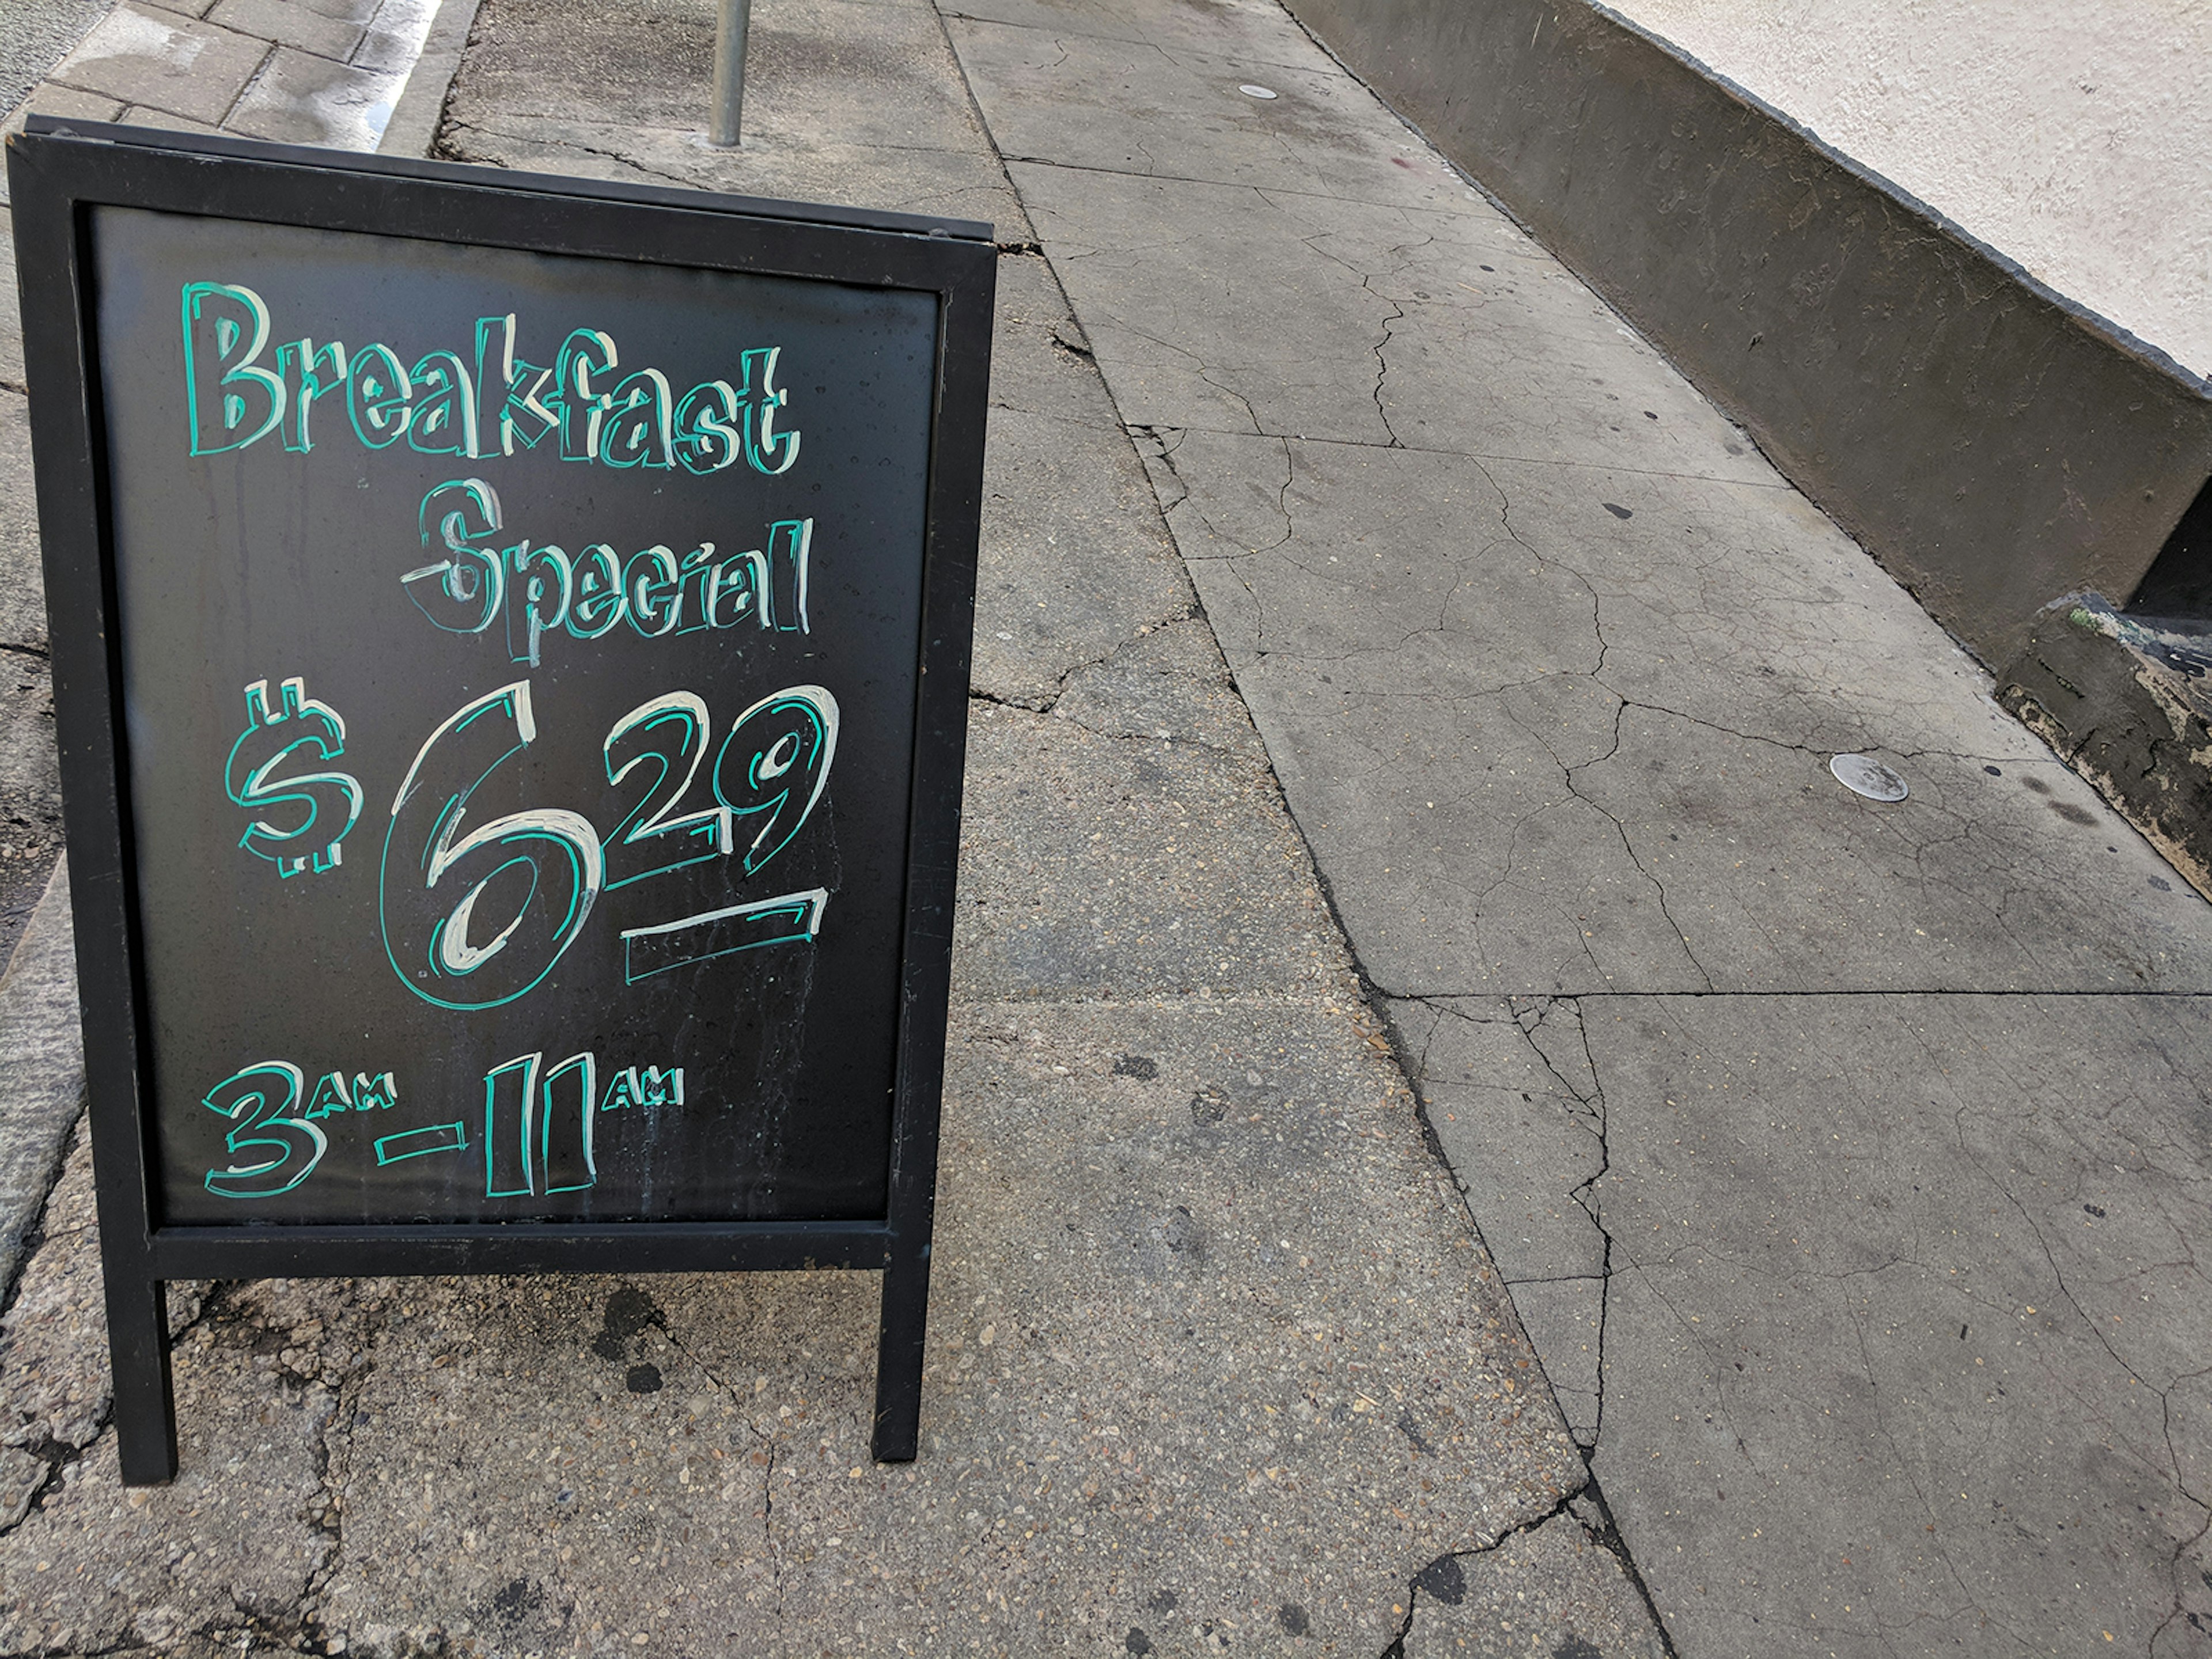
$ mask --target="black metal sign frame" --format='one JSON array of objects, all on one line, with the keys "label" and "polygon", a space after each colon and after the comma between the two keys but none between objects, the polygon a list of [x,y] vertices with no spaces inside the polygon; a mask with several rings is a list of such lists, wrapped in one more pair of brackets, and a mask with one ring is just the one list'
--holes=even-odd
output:
[{"label": "black metal sign frame", "polygon": [[[879,1461],[909,1461],[916,1453],[945,1044],[994,278],[990,226],[373,157],[35,118],[9,147],[87,1066],[122,1473],[132,1485],[168,1480],[179,1462],[163,1284],[182,1278],[873,1268],[884,1273],[873,1449]],[[149,1087],[151,1048],[123,708],[112,479],[103,422],[90,224],[101,207],[137,208],[218,220],[895,289],[935,295],[939,315],[908,836],[887,1206],[881,1217],[831,1221],[162,1225]]]}]

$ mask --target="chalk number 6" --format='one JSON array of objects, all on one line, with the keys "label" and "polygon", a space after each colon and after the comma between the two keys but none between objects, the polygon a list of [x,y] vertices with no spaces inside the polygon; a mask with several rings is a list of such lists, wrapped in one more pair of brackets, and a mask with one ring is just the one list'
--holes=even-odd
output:
[{"label": "chalk number 6", "polygon": [[539,983],[579,935],[605,881],[601,842],[591,823],[573,811],[547,808],[509,813],[468,829],[467,814],[474,791],[537,737],[528,682],[519,682],[468,703],[441,724],[425,741],[393,800],[381,864],[380,909],[388,958],[403,983],[427,1001],[456,1010],[484,1010],[515,1000]]}]

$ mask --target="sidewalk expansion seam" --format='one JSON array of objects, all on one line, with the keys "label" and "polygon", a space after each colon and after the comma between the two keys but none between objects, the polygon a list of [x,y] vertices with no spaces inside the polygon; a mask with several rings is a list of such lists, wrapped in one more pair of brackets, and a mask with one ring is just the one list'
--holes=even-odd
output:
[{"label": "sidewalk expansion seam", "polygon": [[[1665,478],[1700,484],[1726,483],[1729,489],[1787,495],[1798,493],[1785,481],[1718,479],[1711,475],[1610,463],[1599,464],[1565,458],[1504,455],[1480,450],[1404,442],[1380,443],[1370,439],[1292,432],[1261,428],[1252,429],[1222,428],[1188,422],[1176,425],[1131,426],[1131,431],[1169,431],[1233,437],[1261,436],[1317,447],[1380,450],[1396,449],[1408,455],[1447,457],[1472,462],[1553,467],[1600,472],[1610,477]],[[1186,356],[1193,355],[1170,343],[1155,341]],[[1131,328],[1140,337],[1153,338]]]}]

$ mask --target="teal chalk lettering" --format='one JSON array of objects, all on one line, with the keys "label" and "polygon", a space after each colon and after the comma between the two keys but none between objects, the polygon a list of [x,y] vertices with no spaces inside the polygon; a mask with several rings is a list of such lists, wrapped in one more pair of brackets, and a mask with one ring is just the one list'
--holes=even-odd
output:
[{"label": "teal chalk lettering", "polygon": [[768,567],[765,556],[757,549],[728,556],[715,566],[708,590],[707,605],[711,626],[719,629],[733,627],[749,620],[763,629],[769,626]]},{"label": "teal chalk lettering", "polygon": [[301,676],[282,681],[279,704],[271,709],[267,678],[246,686],[246,724],[233,744],[223,771],[226,793],[233,803],[255,814],[238,842],[244,850],[275,863],[280,878],[337,868],[342,861],[342,842],[359,818],[362,804],[362,787],[352,775],[333,771],[284,771],[288,766],[336,760],[345,753],[345,722],[330,705],[307,696]]},{"label": "teal chalk lettering", "polygon": [[198,456],[244,448],[276,428],[284,411],[285,387],[276,373],[256,364],[270,337],[270,313],[258,295],[248,288],[203,282],[185,284],[181,296],[186,398],[191,454]]},{"label": "teal chalk lettering", "polygon": [[477,396],[477,434],[485,453],[513,456],[518,438],[526,448],[533,448],[559,422],[541,398],[553,371],[520,360],[514,353],[515,315],[511,313],[504,316],[479,319],[477,324],[475,386]]},{"label": "teal chalk lettering", "polygon": [[714,542],[705,542],[681,556],[678,562],[678,580],[681,591],[678,633],[684,634],[706,629],[713,626],[710,599],[715,571]]},{"label": "teal chalk lettering", "polygon": [[787,472],[797,460],[800,448],[800,432],[780,430],[777,414],[787,404],[787,392],[774,384],[781,348],[750,349],[741,353],[744,385],[744,441],[747,462],[755,471],[772,476]]},{"label": "teal chalk lettering", "polygon": [[542,1053],[534,1053],[510,1061],[485,1073],[484,1145],[487,1197],[532,1195],[536,1185],[532,1128]]},{"label": "teal chalk lettering", "polygon": [[318,1084],[304,1115],[307,1118],[319,1118],[344,1113],[353,1109],[354,1103],[343,1073],[332,1072],[324,1075]]},{"label": "teal chalk lettering", "polygon": [[663,470],[672,466],[672,416],[670,384],[659,369],[647,368],[627,377],[614,390],[599,439],[599,459],[607,465],[621,468],[640,465]]},{"label": "teal chalk lettering", "polygon": [[641,1086],[638,1068],[634,1066],[616,1070],[599,1108],[602,1113],[621,1109],[642,1103]]},{"label": "teal chalk lettering", "polygon": [[472,544],[479,538],[492,536],[502,527],[498,494],[482,479],[470,478],[441,483],[423,497],[418,515],[421,539],[428,562],[401,575],[404,589],[417,607],[437,627],[455,634],[481,632],[501,611],[505,585],[503,553]]},{"label": "teal chalk lettering", "polygon": [[778,631],[811,631],[808,616],[809,567],[813,519],[799,521],[781,521],[770,526],[767,559],[771,581],[769,605],[774,625]]},{"label": "teal chalk lettering", "polygon": [[241,1200],[275,1196],[290,1190],[312,1174],[327,1150],[326,1136],[319,1126],[290,1114],[299,1103],[304,1078],[300,1067],[287,1061],[266,1060],[250,1066],[225,1079],[204,1097],[203,1105],[231,1122],[224,1140],[233,1161],[225,1168],[208,1170],[203,1180],[206,1189],[218,1196]]},{"label": "teal chalk lettering", "polygon": [[465,1122],[459,1121],[410,1130],[379,1138],[374,1144],[378,1165],[385,1165],[417,1157],[441,1152],[466,1152],[468,1146]]},{"label": "teal chalk lettering", "polygon": [[513,661],[538,665],[543,636],[564,625],[574,591],[574,570],[566,552],[557,545],[534,547],[526,542],[506,550],[507,635]]},{"label": "teal chalk lettering", "polygon": [[381,343],[374,343],[353,354],[347,384],[348,414],[356,434],[364,446],[373,450],[383,448],[405,434],[412,421],[413,383],[407,370],[390,348]]},{"label": "teal chalk lettering", "polygon": [[409,434],[410,446],[425,454],[450,454],[474,458],[479,454],[475,397],[470,373],[455,353],[434,350],[416,362],[410,373],[417,396]]},{"label": "teal chalk lettering", "polygon": [[556,398],[561,434],[561,457],[566,460],[591,462],[599,450],[601,426],[611,401],[609,394],[593,390],[593,376],[611,372],[619,363],[613,338],[600,331],[580,328],[572,331],[562,345],[555,370]]},{"label": "teal chalk lettering", "polygon": [[633,554],[623,568],[623,588],[630,624],[642,637],[657,638],[672,632],[681,617],[682,588],[678,580],[678,562],[670,548],[657,544]]},{"label": "teal chalk lettering", "polygon": [[538,1165],[546,1194],[586,1189],[594,1184],[595,1059],[588,1050],[568,1058],[546,1073],[541,1085],[541,1110],[538,1121]]},{"label": "teal chalk lettering", "polygon": [[589,640],[602,637],[623,620],[628,608],[620,562],[610,544],[600,543],[584,547],[574,562],[572,597],[566,620],[567,630],[575,638]]},{"label": "teal chalk lettering", "polygon": [[278,348],[276,357],[278,375],[283,386],[286,406],[283,423],[284,448],[299,453],[312,451],[311,412],[315,400],[345,388],[349,376],[346,349],[341,342],[330,342],[319,348],[311,339],[302,338]]},{"label": "teal chalk lettering", "polygon": [[365,1073],[356,1073],[351,1085],[356,1111],[386,1110],[396,1103],[398,1093],[393,1073],[386,1070],[373,1079]]},{"label": "teal chalk lettering", "polygon": [[676,459],[691,473],[704,475],[733,465],[744,454],[739,394],[726,381],[717,380],[694,386],[676,406],[674,447]]}]

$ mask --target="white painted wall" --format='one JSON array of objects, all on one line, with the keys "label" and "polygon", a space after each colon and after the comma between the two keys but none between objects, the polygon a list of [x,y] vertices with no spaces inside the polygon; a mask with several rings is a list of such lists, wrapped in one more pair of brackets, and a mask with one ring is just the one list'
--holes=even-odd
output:
[{"label": "white painted wall", "polygon": [[2157,346],[2199,374],[2212,375],[2212,0],[1609,0],[1615,9],[1808,126],[1831,145],[1911,192],[2068,296]]}]

